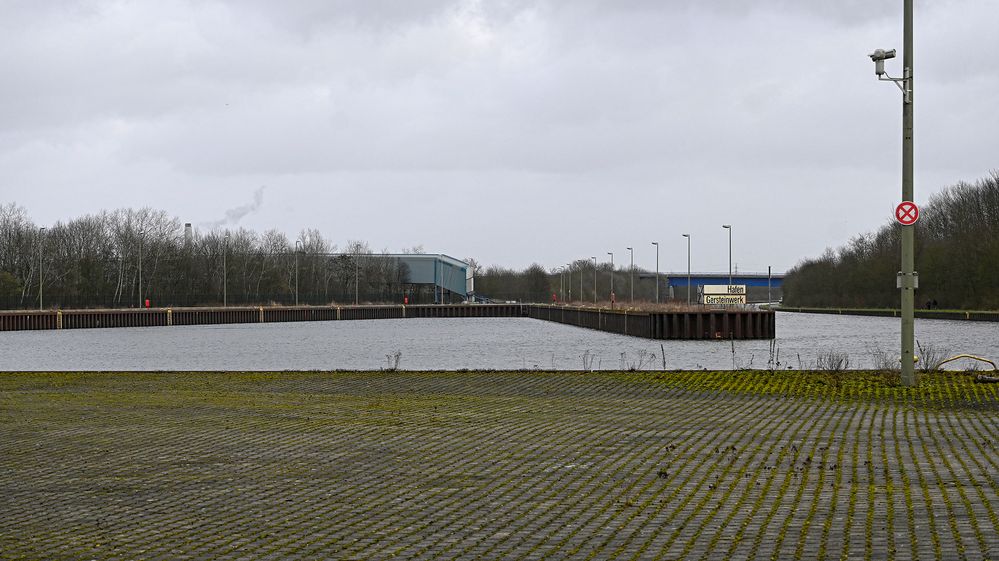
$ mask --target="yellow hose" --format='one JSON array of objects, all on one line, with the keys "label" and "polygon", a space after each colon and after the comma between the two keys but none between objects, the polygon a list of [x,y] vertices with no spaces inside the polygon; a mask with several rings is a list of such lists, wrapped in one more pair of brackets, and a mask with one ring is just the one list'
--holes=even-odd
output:
[{"label": "yellow hose", "polygon": [[950,362],[962,359],[967,359],[974,360],[986,363],[992,366],[992,370],[995,371],[999,370],[997,367],[996,363],[990,360],[972,355],[962,354],[944,360],[935,366],[934,370],[940,370],[942,366]]}]

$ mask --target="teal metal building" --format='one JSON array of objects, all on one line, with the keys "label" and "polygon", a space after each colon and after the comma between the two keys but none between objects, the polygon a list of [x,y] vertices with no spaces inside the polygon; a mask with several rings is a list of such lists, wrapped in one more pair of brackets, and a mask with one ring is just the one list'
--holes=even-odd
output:
[{"label": "teal metal building", "polygon": [[442,254],[396,254],[383,256],[397,260],[400,265],[405,267],[408,283],[415,285],[432,285],[434,289],[434,303],[450,303],[455,300],[464,301],[473,290],[473,285],[468,264],[452,257]]}]

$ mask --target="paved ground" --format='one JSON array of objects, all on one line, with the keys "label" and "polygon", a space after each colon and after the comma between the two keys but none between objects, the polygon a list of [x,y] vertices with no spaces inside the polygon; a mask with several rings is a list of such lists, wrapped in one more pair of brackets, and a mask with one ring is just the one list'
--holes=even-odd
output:
[{"label": "paved ground", "polygon": [[186,374],[0,374],[0,559],[681,559],[979,559],[999,556],[999,432],[996,387],[972,384],[967,376],[928,377],[917,392],[885,387],[879,378],[786,373],[558,373],[370,373]]}]

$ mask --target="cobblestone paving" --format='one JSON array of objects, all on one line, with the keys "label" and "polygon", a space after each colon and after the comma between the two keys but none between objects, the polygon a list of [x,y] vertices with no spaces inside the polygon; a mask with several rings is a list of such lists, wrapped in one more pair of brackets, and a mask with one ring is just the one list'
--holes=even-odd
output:
[{"label": "cobblestone paving", "polygon": [[460,373],[0,374],[0,559],[978,559],[999,557],[999,464],[996,389],[957,375],[927,377],[917,391],[886,387],[873,375],[850,377],[794,373]]}]

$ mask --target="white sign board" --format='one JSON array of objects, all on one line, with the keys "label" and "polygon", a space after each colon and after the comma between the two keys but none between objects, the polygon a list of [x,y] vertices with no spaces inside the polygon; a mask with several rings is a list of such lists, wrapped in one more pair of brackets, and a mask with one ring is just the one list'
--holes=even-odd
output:
[{"label": "white sign board", "polygon": [[715,295],[746,295],[746,285],[703,285],[703,294],[708,295],[710,294]]},{"label": "white sign board", "polygon": [[704,294],[704,304],[711,305],[746,305],[746,296],[743,294],[739,295],[721,294],[720,295]]}]

